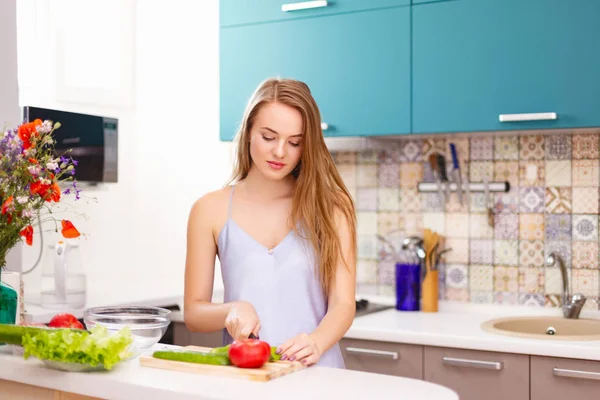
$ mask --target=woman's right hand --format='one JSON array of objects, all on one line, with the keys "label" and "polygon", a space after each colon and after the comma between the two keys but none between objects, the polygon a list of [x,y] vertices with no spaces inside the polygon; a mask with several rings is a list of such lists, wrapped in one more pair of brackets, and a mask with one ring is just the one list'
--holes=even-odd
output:
[{"label": "woman's right hand", "polygon": [[235,340],[247,339],[251,333],[258,337],[260,329],[261,328],[259,318],[253,305],[244,301],[236,301],[238,302],[233,302],[225,320],[225,327],[232,338]]}]

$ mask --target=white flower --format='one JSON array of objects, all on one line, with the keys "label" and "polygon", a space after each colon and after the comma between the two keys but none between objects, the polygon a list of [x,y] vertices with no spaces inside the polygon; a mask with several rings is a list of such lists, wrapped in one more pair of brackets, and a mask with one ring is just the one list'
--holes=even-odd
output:
[{"label": "white flower", "polygon": [[39,175],[41,172],[41,167],[38,165],[32,165],[27,168],[30,173],[35,176],[35,175]]},{"label": "white flower", "polygon": [[22,213],[22,216],[26,218],[33,217],[35,213],[33,209],[29,207],[25,209],[24,209]]},{"label": "white flower", "polygon": [[43,179],[40,179],[41,184],[46,185],[50,185],[51,183],[50,179],[45,178],[41,178]]},{"label": "white flower", "polygon": [[49,169],[53,171],[57,169],[58,168],[58,164],[56,162],[52,161],[47,163],[46,164],[47,169]]},{"label": "white flower", "polygon": [[18,196],[17,198],[17,202],[20,204],[24,204],[28,202],[29,198],[26,196]]},{"label": "white flower", "polygon": [[37,132],[44,134],[49,133],[52,129],[52,125],[50,121],[49,120],[45,120],[42,124],[36,127]]}]

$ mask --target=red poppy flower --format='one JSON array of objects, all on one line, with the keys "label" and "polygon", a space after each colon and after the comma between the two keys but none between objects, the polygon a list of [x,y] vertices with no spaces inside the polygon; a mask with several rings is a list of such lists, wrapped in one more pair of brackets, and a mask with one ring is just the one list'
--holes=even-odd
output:
[{"label": "red poppy flower", "polygon": [[44,200],[48,202],[54,201],[55,202],[59,202],[61,197],[61,191],[59,186],[56,182],[49,186],[49,187],[46,191],[43,196]]},{"label": "red poppy flower", "polygon": [[36,131],[37,126],[41,125],[42,123],[41,119],[37,119],[32,122],[21,125],[18,129],[18,135],[23,143],[23,149],[26,150],[32,146],[31,141],[31,136],[37,136],[37,129]]},{"label": "red poppy flower", "polygon": [[69,239],[76,238],[80,236],[80,233],[75,227],[69,220],[62,220],[61,222],[62,228],[61,232],[63,236],[64,237]]},{"label": "red poppy flower", "polygon": [[9,207],[13,204],[13,196],[11,196],[7,198],[2,205],[1,210],[2,215],[4,215],[9,211]]},{"label": "red poppy flower", "polygon": [[33,242],[33,227],[30,225],[28,225],[20,231],[20,235],[21,237],[25,237],[27,246],[28,245],[31,246]]}]

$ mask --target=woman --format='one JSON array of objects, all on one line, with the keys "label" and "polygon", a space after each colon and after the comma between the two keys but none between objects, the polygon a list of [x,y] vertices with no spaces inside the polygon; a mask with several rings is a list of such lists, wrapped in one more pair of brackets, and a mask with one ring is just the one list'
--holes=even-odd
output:
[{"label": "woman", "polygon": [[[307,85],[298,81],[286,79],[268,79],[259,86],[248,103],[237,138],[238,142],[237,158],[231,185],[201,197],[192,207],[188,221],[185,285],[185,323],[191,331],[209,332],[224,329],[224,343],[255,336],[275,347],[283,360],[300,361],[306,364],[345,368],[338,343],[352,323],[355,312],[356,248],[355,213],[352,199],[342,180],[326,147],[320,126],[320,113]],[[220,260],[224,285],[224,304],[211,303],[216,255]]]}]

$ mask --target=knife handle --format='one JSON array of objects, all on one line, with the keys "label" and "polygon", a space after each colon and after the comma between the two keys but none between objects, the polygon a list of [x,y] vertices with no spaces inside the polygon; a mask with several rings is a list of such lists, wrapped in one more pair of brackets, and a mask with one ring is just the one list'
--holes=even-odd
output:
[{"label": "knife handle", "polygon": [[453,168],[458,170],[459,168],[458,158],[457,155],[456,147],[454,143],[450,143],[450,147],[451,153],[452,158]]}]

